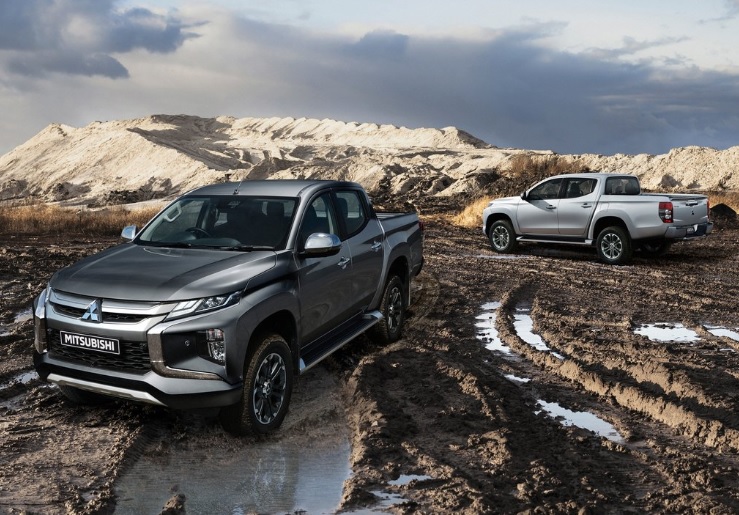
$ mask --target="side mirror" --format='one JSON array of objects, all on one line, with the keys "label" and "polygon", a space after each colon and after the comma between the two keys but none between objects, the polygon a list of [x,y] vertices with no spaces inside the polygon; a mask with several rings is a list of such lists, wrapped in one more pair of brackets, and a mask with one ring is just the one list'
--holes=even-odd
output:
[{"label": "side mirror", "polygon": [[136,225],[132,225],[124,227],[121,233],[121,238],[128,241],[132,241],[135,237],[138,229]]},{"label": "side mirror", "polygon": [[312,233],[307,239],[302,254],[306,256],[313,257],[329,256],[336,254],[340,251],[342,244],[338,236],[333,234],[321,233]]},{"label": "side mirror", "polygon": [[527,199],[528,201],[528,196],[526,191],[524,191],[520,196],[522,200],[526,201]]}]

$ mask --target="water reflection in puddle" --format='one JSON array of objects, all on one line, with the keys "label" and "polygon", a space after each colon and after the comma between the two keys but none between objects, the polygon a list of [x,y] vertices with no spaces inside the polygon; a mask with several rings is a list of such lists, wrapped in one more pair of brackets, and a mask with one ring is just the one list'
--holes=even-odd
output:
[{"label": "water reflection in puddle", "polygon": [[165,458],[143,457],[125,473],[115,487],[118,498],[115,514],[159,513],[166,502],[174,493],[181,492],[186,496],[185,507],[188,513],[229,514],[264,513],[290,513],[304,511],[310,514],[334,513],[339,506],[344,481],[350,477],[348,436],[343,435],[340,441],[328,441],[314,442],[309,445],[287,444],[283,441],[271,443],[246,443],[235,448],[231,445],[188,452],[175,452]]},{"label": "water reflection in puddle", "polygon": [[502,342],[495,327],[497,316],[497,311],[500,306],[500,302],[489,302],[481,306],[482,313],[476,317],[477,339],[484,343],[486,349],[499,352],[510,355],[513,354],[512,350]]},{"label": "water reflection in puddle", "polygon": [[739,342],[739,329],[731,330],[721,326],[717,326],[705,324],[704,327],[708,332],[715,336],[720,337],[725,337]]},{"label": "water reflection in puddle", "polygon": [[20,323],[32,320],[33,316],[31,307],[16,314],[14,321],[15,324]]},{"label": "water reflection in puddle", "polygon": [[516,376],[513,374],[506,374],[504,377],[509,380],[516,383],[527,383],[531,381],[531,379],[529,378],[524,378]]},{"label": "water reflection in puddle", "polygon": [[39,378],[38,374],[34,371],[27,371],[17,375],[11,379],[7,382],[0,384],[0,389],[7,388],[15,384],[19,383],[24,385],[30,382]]},{"label": "water reflection in puddle", "polygon": [[549,403],[538,399],[537,403],[551,416],[556,419],[561,418],[562,425],[567,426],[574,426],[589,430],[616,443],[625,444],[625,440],[618,432],[613,425],[588,412],[575,412],[562,407],[556,403]]},{"label": "water reflection in puddle", "polygon": [[638,328],[634,330],[635,334],[646,336],[650,341],[665,342],[694,342],[700,339],[696,332],[687,328],[682,323],[656,323],[654,324],[643,324]]},{"label": "water reflection in puddle", "polygon": [[533,332],[533,321],[530,315],[530,307],[523,305],[517,305],[514,315],[514,327],[518,335],[522,340],[530,345],[537,350],[550,353],[557,358],[561,360],[566,359],[562,355],[551,350],[540,336]]}]

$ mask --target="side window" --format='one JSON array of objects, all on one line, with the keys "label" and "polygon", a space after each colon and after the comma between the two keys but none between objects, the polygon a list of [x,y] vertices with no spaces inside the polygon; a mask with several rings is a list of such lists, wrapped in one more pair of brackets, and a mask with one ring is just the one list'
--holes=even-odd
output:
[{"label": "side window", "polygon": [[308,237],[314,233],[320,233],[339,234],[335,216],[331,207],[331,198],[329,193],[326,193],[313,200],[307,208],[305,212],[300,231],[300,244],[303,245]]},{"label": "side window", "polygon": [[533,188],[529,194],[529,200],[542,200],[557,199],[559,195],[559,190],[563,179],[559,178],[547,181]]},{"label": "side window", "polygon": [[637,177],[613,177],[606,179],[605,194],[616,195],[637,195],[641,192]]},{"label": "side window", "polygon": [[565,198],[578,198],[590,194],[594,189],[596,183],[596,179],[586,178],[573,178],[571,179],[567,179],[567,185],[565,189]]},{"label": "side window", "polygon": [[338,216],[343,222],[347,232],[348,236],[352,236],[363,228],[368,218],[364,205],[360,196],[359,192],[351,190],[341,191],[336,192],[337,206]]}]

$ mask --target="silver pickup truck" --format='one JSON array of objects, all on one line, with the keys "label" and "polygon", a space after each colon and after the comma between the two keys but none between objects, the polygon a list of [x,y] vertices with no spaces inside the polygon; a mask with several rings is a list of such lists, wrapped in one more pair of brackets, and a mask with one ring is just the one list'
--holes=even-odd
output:
[{"label": "silver pickup truck", "polygon": [[138,232],[135,226],[124,228],[123,237],[129,240],[55,273],[44,291],[34,301],[35,342],[34,363],[41,379],[58,384],[64,396],[77,403],[92,403],[111,396],[181,409],[218,407],[223,428],[235,434],[266,433],[279,427],[287,412],[295,375],[307,370],[364,331],[383,343],[400,338],[412,280],[422,269],[422,227],[416,213],[376,214],[365,191],[356,183],[329,181],[269,181],[218,184],[195,189],[171,203]]},{"label": "silver pickup truck", "polygon": [[585,173],[554,176],[540,182],[520,195],[491,201],[482,213],[482,228],[494,251],[502,253],[514,252],[517,242],[523,241],[595,246],[600,260],[609,264],[624,264],[631,258],[633,250],[638,248],[646,255],[663,255],[674,241],[708,235],[712,232],[713,225],[709,220],[709,204],[706,195],[656,193],[652,194],[642,193],[638,178],[632,175],[601,173]]}]

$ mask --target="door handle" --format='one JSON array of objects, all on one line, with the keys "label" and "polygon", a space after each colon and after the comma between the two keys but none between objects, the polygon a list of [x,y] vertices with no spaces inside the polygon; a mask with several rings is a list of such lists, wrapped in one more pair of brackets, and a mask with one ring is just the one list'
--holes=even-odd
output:
[{"label": "door handle", "polygon": [[379,251],[382,247],[382,242],[375,241],[372,245],[371,248],[371,250],[375,252]]},{"label": "door handle", "polygon": [[345,269],[348,263],[351,261],[350,258],[346,257],[342,257],[337,263],[337,266],[342,267],[340,268]]},{"label": "door handle", "polygon": [[551,205],[547,205],[546,209],[551,210],[557,209],[556,208],[556,206]]},{"label": "door handle", "polygon": [[592,205],[588,203],[585,203],[580,206],[583,208],[588,208],[592,207]]}]

